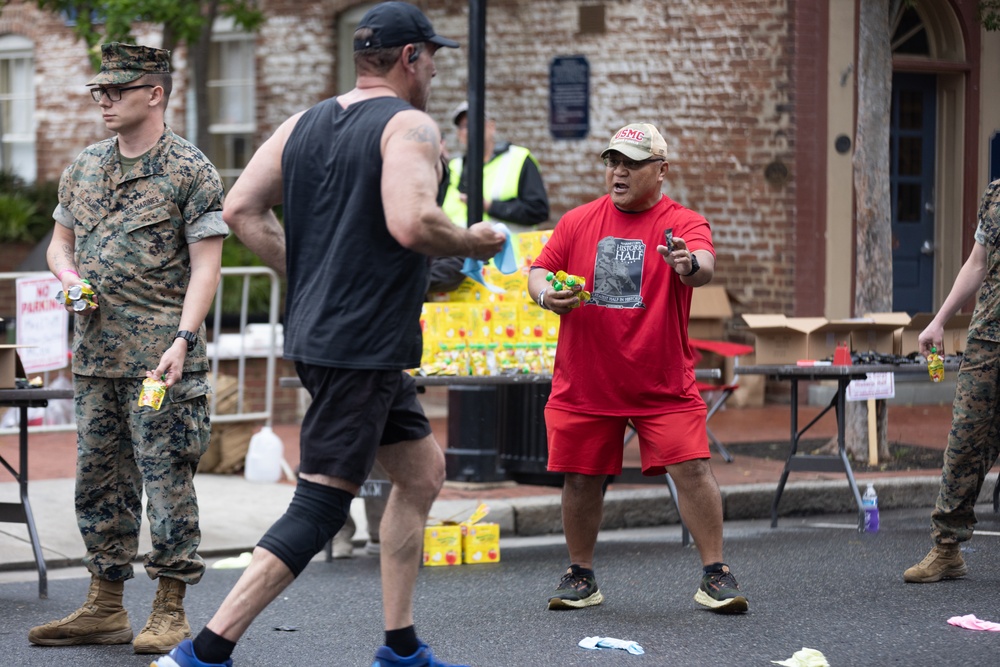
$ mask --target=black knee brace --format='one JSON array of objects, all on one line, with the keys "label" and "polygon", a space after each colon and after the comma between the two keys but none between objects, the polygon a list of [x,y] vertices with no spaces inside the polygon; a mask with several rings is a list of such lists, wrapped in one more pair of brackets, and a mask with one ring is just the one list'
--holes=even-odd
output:
[{"label": "black knee brace", "polygon": [[347,491],[299,479],[291,503],[283,516],[277,520],[256,545],[267,550],[284,562],[296,578],[309,562],[344,525],[354,496]]}]

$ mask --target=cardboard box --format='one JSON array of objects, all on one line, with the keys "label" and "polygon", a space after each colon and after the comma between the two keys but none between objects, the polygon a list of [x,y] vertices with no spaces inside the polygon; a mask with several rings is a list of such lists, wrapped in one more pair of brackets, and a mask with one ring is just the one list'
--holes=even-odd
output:
[{"label": "cardboard box", "polygon": [[452,303],[441,304],[441,308],[436,320],[432,323],[439,328],[435,333],[441,341],[451,344],[466,343],[472,336],[478,325],[475,315],[480,310],[478,306],[468,303],[450,302]]},{"label": "cardboard box", "polygon": [[498,562],[500,558],[499,533],[499,523],[478,523],[489,511],[487,504],[480,504],[468,519],[459,524],[452,521],[445,521],[435,525],[425,527],[423,561],[425,566],[449,566],[464,563],[473,564]]},{"label": "cardboard box", "polygon": [[882,354],[900,354],[901,337],[903,329],[910,321],[910,316],[905,312],[886,312],[882,313],[866,313],[865,318],[871,322],[856,330],[852,335],[852,350],[859,352],[873,351]]},{"label": "cardboard box", "polygon": [[517,317],[518,335],[517,342],[532,343],[536,342],[541,343],[545,343],[546,333],[546,329],[549,321],[545,314],[549,311],[544,311],[535,304],[529,303],[524,303],[520,305]]},{"label": "cardboard box", "polygon": [[909,317],[904,313],[875,313],[864,317],[830,320],[820,317],[790,318],[780,314],[744,314],[743,318],[751,332],[756,335],[756,358],[758,364],[792,364],[805,359],[817,360],[832,359],[838,345],[845,344],[854,352],[872,351],[887,354],[897,353],[898,347],[896,342],[903,320]]},{"label": "cardboard box", "polygon": [[757,364],[761,365],[794,363],[799,360],[811,358],[809,343],[810,333],[827,323],[826,318],[789,318],[782,314],[748,314],[741,315],[749,329],[756,337],[755,351]]},{"label": "cardboard box", "polygon": [[495,563],[500,561],[499,524],[495,523],[477,523],[469,525],[462,524],[462,551],[463,555],[462,562],[468,564]]},{"label": "cardboard box", "polygon": [[12,389],[16,387],[15,378],[26,376],[17,353],[17,348],[22,346],[5,344],[0,346],[0,389]]},{"label": "cardboard box", "polygon": [[728,294],[725,288],[719,285],[707,285],[693,290],[688,330],[688,337],[706,339],[723,339],[726,324],[733,314]]},{"label": "cardboard box", "polygon": [[424,566],[443,566],[460,565],[462,561],[462,527],[453,522],[448,522],[439,525],[425,527],[423,560]]},{"label": "cardboard box", "polygon": [[[945,324],[943,340],[944,350],[940,352],[946,355],[964,351],[966,347],[968,335],[968,328],[972,318],[971,314],[956,314]],[[918,339],[919,335],[933,319],[935,313],[916,313],[903,328],[900,343],[899,354],[906,355],[919,351]]]},{"label": "cardboard box", "polygon": [[503,274],[496,271],[494,284],[502,288],[506,291],[500,296],[502,300],[519,302],[532,301],[528,295],[527,282],[528,279],[526,270],[518,270],[511,274]]},{"label": "cardboard box", "polygon": [[514,241],[516,254],[521,267],[530,267],[534,261],[539,255],[542,249],[552,234],[552,230],[541,230],[543,231],[523,232],[515,235]]},{"label": "cardboard box", "polygon": [[544,339],[546,343],[550,343],[555,344],[558,340],[558,335],[561,319],[559,315],[551,311],[544,311],[545,331]]},{"label": "cardboard box", "polygon": [[491,306],[488,320],[489,332],[488,341],[501,344],[507,342],[513,343],[517,340],[518,332],[518,315],[520,308],[520,304],[505,300]]}]

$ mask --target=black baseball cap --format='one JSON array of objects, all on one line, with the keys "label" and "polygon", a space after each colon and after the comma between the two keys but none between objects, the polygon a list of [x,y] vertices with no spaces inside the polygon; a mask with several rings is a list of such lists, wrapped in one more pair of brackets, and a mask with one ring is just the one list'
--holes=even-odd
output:
[{"label": "black baseball cap", "polygon": [[375,6],[365,14],[358,25],[358,29],[367,28],[373,31],[369,39],[354,41],[354,51],[370,48],[389,48],[413,43],[430,42],[443,47],[455,48],[459,46],[458,42],[437,35],[431,23],[419,8],[406,2],[390,1]]}]

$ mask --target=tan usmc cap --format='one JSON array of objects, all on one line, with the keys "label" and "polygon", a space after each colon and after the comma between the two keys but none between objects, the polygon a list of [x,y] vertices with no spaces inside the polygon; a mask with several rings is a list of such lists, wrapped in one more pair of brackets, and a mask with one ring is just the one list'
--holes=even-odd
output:
[{"label": "tan usmc cap", "polygon": [[644,160],[656,157],[667,159],[667,145],[663,137],[653,125],[648,123],[634,123],[626,126],[617,131],[611,139],[608,146],[601,154],[602,159],[611,151],[617,151],[634,160]]},{"label": "tan usmc cap", "polygon": [[170,73],[170,50],[113,42],[102,45],[102,61],[100,72],[86,85],[91,86],[125,84],[136,80],[148,73]]}]

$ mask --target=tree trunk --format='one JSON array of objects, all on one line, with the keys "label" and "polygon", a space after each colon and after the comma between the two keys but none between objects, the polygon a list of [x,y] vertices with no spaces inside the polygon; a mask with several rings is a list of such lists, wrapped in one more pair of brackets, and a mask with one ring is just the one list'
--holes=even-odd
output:
[{"label": "tree trunk", "polygon": [[[890,116],[892,69],[890,21],[890,0],[866,0],[859,4],[859,47],[857,72],[858,106],[853,169],[856,203],[856,258],[854,315],[859,316],[869,312],[887,312],[892,310],[892,276],[890,174]],[[856,461],[868,461],[868,445],[867,407],[865,403],[849,403],[847,411],[847,448]],[[878,410],[879,458],[889,456],[886,436],[887,412],[883,404]]]},{"label": "tree trunk", "polygon": [[218,12],[219,0],[213,0],[204,5],[205,20],[196,43],[189,44],[189,58],[191,78],[191,84],[195,92],[196,130],[192,142],[204,152],[210,154],[208,127],[210,121],[207,82],[214,22]]}]

